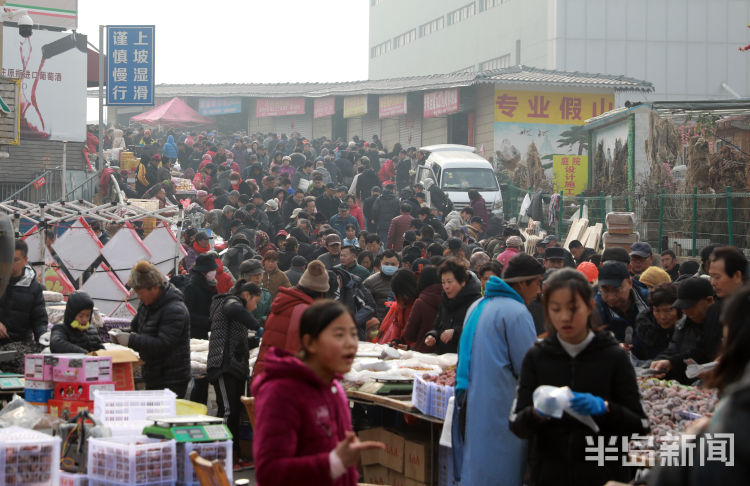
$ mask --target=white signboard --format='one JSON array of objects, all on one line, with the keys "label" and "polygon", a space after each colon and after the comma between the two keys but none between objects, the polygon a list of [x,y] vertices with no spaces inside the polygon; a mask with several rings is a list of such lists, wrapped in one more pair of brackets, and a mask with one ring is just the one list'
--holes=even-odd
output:
[{"label": "white signboard", "polygon": [[85,141],[86,115],[86,98],[87,68],[86,35],[34,29],[31,38],[20,37],[17,27],[3,27],[2,75],[21,80],[21,138],[80,142]]}]

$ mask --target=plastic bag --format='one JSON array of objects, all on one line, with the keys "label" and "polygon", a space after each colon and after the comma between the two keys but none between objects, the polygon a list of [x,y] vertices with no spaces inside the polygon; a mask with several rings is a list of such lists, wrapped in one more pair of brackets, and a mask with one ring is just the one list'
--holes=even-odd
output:
[{"label": "plastic bag", "polygon": [[455,397],[451,396],[448,401],[444,423],[442,429],[441,435],[439,439],[439,446],[452,448],[452,426],[454,409]]},{"label": "plastic bag", "polygon": [[533,403],[536,410],[545,415],[557,419],[561,418],[564,412],[591,428],[597,434],[600,429],[591,416],[583,416],[574,411],[570,406],[570,402],[573,397],[573,391],[568,387],[558,387],[543,385],[536,388],[533,394]]},{"label": "plastic bag", "polygon": [[44,418],[45,414],[42,409],[27,402],[18,395],[14,395],[10,403],[0,410],[0,425],[5,427],[15,425],[23,428],[32,429]]}]

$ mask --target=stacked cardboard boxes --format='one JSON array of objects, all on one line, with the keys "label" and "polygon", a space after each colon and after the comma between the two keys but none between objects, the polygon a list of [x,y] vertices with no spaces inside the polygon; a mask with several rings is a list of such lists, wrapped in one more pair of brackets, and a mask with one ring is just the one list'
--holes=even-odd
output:
[{"label": "stacked cardboard boxes", "polygon": [[359,439],[363,441],[370,440],[383,442],[386,446],[385,450],[365,451],[361,457],[363,468],[362,482],[373,484],[396,486],[427,486],[430,482],[432,474],[431,453],[429,441],[391,431],[381,427],[377,427],[359,432]]},{"label": "stacked cardboard boxes", "polygon": [[615,247],[620,247],[625,249],[629,252],[632,245],[639,240],[639,235],[636,231],[635,214],[632,212],[611,212],[607,214],[605,219],[608,231],[604,233],[603,237],[604,249]]}]

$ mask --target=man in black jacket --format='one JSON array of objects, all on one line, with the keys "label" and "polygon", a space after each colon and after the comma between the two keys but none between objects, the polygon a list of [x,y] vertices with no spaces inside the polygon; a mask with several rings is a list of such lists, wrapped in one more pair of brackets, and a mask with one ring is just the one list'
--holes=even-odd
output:
[{"label": "man in black jacket", "polygon": [[650,365],[651,369],[664,372],[668,379],[674,379],[688,385],[690,381],[685,374],[686,366],[684,360],[690,358],[700,364],[711,362],[717,357],[722,337],[722,326],[719,321],[720,307],[718,303],[714,303],[712,286],[708,280],[698,277],[693,277],[682,282],[678,288],[678,297],[673,306],[682,310],[686,317],[684,321],[678,324],[667,349],[657,357]]},{"label": "man in black jacket", "polygon": [[5,293],[0,298],[0,344],[20,341],[29,342],[33,339],[38,342],[39,338],[47,331],[48,318],[43,297],[43,288],[36,279],[36,274],[28,263],[28,246],[23,240],[17,239],[15,243],[15,249],[10,281]]},{"label": "man in black jacket", "polygon": [[370,196],[364,199],[362,208],[364,217],[365,217],[366,229],[369,233],[374,233],[376,230],[376,225],[373,218],[372,210],[374,202],[376,201],[381,194],[381,188],[378,186],[374,186],[370,191]]},{"label": "man in black jacket", "polygon": [[400,214],[400,204],[394,193],[394,184],[386,184],[383,192],[379,198],[373,203],[372,214],[372,219],[376,227],[377,232],[383,242],[387,240],[388,232],[392,220]]},{"label": "man in black jacket", "polygon": [[379,186],[380,182],[379,178],[375,172],[371,167],[371,160],[367,157],[362,157],[359,162],[361,167],[361,172],[357,178],[357,181],[355,191],[355,196],[360,200],[364,200],[371,195],[371,191],[374,187]]},{"label": "man in black jacket", "polygon": [[132,270],[127,285],[133,288],[141,303],[136,314],[131,323],[131,332],[118,332],[113,337],[113,342],[133,349],[138,352],[143,363],[143,374],[147,389],[155,390],[169,388],[180,398],[184,397],[190,377],[190,320],[188,310],[185,305],[183,295],[177,288],[167,282],[159,270],[152,264],[146,261],[139,261]]}]

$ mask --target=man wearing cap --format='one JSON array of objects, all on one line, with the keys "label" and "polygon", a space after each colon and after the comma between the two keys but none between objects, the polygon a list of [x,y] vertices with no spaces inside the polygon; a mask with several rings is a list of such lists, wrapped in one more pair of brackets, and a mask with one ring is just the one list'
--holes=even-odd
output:
[{"label": "man wearing cap", "polygon": [[292,257],[290,268],[285,273],[289,281],[291,286],[295,286],[298,284],[307,264],[307,260],[303,257],[299,255]]},{"label": "man wearing cap", "polygon": [[645,242],[636,242],[631,246],[630,255],[630,271],[637,279],[649,267],[653,264],[653,258],[652,249],[649,243]]},{"label": "man wearing cap", "polygon": [[685,374],[686,366],[683,360],[692,359],[699,364],[707,363],[715,360],[719,352],[722,336],[722,326],[719,320],[720,307],[714,303],[712,286],[708,280],[696,276],[682,281],[678,287],[678,297],[673,306],[681,310],[686,317],[684,321],[678,323],[669,345],[665,351],[656,357],[654,361],[650,364],[650,368],[665,373],[667,379],[675,379],[684,384],[692,383]]},{"label": "man wearing cap", "polygon": [[521,247],[523,243],[520,236],[514,236],[507,237],[505,244],[505,250],[498,255],[497,260],[499,262],[503,265],[504,269],[509,260],[521,252]]},{"label": "man wearing cap", "polygon": [[485,297],[472,304],[467,312],[458,352],[459,357],[456,380],[456,393],[453,420],[457,424],[465,419],[465,434],[455,427],[452,435],[454,464],[460,474],[462,484],[471,485],[497,484],[500,477],[503,484],[520,486],[523,482],[523,465],[525,461],[525,442],[514,435],[508,428],[508,417],[511,411],[523,359],[526,353],[536,340],[537,336],[532,317],[527,307],[539,292],[543,268],[532,256],[521,254],[510,260],[504,274],[504,280],[492,275],[485,286]]},{"label": "man wearing cap", "polygon": [[327,220],[335,216],[339,206],[341,204],[335,194],[336,188],[336,184],[332,182],[326,185],[325,192],[321,197],[316,198],[316,208]]},{"label": "man wearing cap", "polygon": [[338,213],[330,217],[329,223],[333,229],[337,231],[341,235],[345,235],[347,225],[354,225],[357,235],[360,231],[360,227],[357,219],[350,215],[349,210],[349,206],[345,203],[341,203],[338,207]]},{"label": "man wearing cap", "polygon": [[572,268],[576,268],[575,262],[571,253],[567,250],[559,246],[559,241],[556,235],[547,235],[542,242],[545,246],[545,249],[554,247],[558,247],[562,249],[564,255],[564,259],[563,266]]},{"label": "man wearing cap", "polygon": [[262,287],[262,280],[264,271],[263,266],[261,261],[256,259],[249,259],[242,262],[239,268],[240,278],[248,282],[253,283],[261,287],[262,294],[256,309],[251,313],[262,326],[265,321],[271,309],[272,298],[269,290]]},{"label": "man wearing cap", "polygon": [[333,233],[327,235],[325,238],[325,247],[328,251],[317,258],[325,265],[326,269],[330,269],[339,264],[340,262],[341,244],[341,240],[339,236]]},{"label": "man wearing cap", "polygon": [[544,259],[544,265],[546,269],[558,269],[563,268],[565,261],[565,253],[564,249],[560,247],[553,246],[545,248]]},{"label": "man wearing cap", "polygon": [[400,214],[400,204],[393,191],[395,186],[391,183],[386,185],[381,195],[377,198],[373,204],[372,213],[372,219],[374,222],[376,230],[382,241],[387,241],[388,233],[392,220]]},{"label": "man wearing cap", "polygon": [[634,287],[630,273],[624,262],[610,260],[603,263],[599,270],[599,291],[595,297],[595,301],[601,325],[605,326],[608,331],[612,332],[618,341],[623,342],[625,337],[627,327],[635,328],[635,323],[638,313],[648,310],[648,292],[640,287]]},{"label": "man wearing cap", "polygon": [[400,215],[392,219],[388,231],[386,243],[386,248],[401,251],[404,244],[404,233],[408,230],[409,226],[414,218],[411,215],[411,206],[407,204],[403,203],[400,206]]},{"label": "man wearing cap", "polygon": [[473,241],[479,242],[483,233],[483,221],[481,217],[477,216],[473,216],[470,220],[469,224],[466,228],[469,233],[469,236],[475,240]]}]

